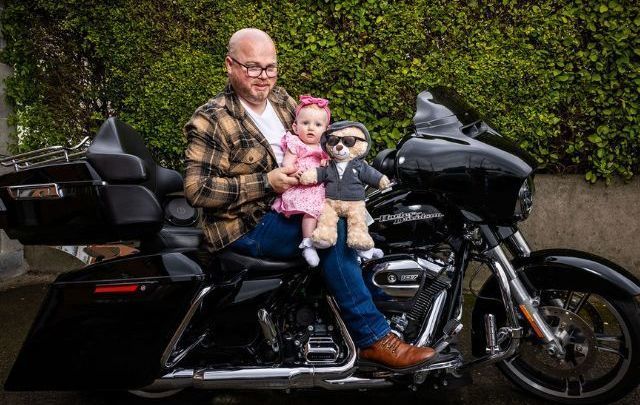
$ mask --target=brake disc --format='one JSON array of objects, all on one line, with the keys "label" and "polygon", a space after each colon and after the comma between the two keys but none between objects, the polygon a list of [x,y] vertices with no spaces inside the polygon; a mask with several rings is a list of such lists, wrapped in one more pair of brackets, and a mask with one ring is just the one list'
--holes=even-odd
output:
[{"label": "brake disc", "polygon": [[595,334],[589,324],[575,313],[559,307],[546,306],[540,308],[540,312],[560,342],[565,351],[565,356],[558,357],[548,354],[543,343],[538,340],[526,340],[520,347],[520,357],[531,366],[550,376],[562,379],[584,375],[595,363],[597,357],[596,340]]}]

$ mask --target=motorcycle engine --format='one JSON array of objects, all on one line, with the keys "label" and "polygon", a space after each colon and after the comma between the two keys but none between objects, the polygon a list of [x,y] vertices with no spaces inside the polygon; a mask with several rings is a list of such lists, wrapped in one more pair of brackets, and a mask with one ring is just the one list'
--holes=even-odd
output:
[{"label": "motorcycle engine", "polygon": [[340,331],[326,310],[321,305],[320,300],[315,302],[302,304],[291,310],[284,327],[283,341],[286,358],[296,364],[315,365],[327,365],[337,363],[344,358],[346,351],[343,344]]},{"label": "motorcycle engine", "polygon": [[419,324],[429,310],[433,296],[443,289],[448,288],[450,279],[450,270],[453,269],[454,255],[448,250],[435,250],[430,252],[413,255],[403,254],[389,255],[377,260],[368,261],[363,269],[365,283],[369,289],[376,305],[388,319],[391,329],[401,336],[415,334]]}]

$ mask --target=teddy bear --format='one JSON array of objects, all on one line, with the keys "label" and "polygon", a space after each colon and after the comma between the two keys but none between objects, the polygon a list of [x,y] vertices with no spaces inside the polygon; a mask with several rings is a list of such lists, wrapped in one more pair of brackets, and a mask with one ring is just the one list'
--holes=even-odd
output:
[{"label": "teddy bear", "polygon": [[363,161],[371,146],[371,139],[368,131],[362,123],[350,121],[339,121],[330,125],[321,138],[321,145],[330,158],[328,165],[305,171],[300,178],[300,183],[306,185],[325,183],[326,196],[322,213],[319,218],[317,226],[312,235],[313,245],[318,248],[327,248],[336,244],[337,238],[337,222],[341,216],[347,219],[347,245],[357,250],[359,255],[365,258],[380,257],[382,252],[374,247],[374,242],[369,234],[366,219],[365,196],[365,184],[382,189],[389,187],[390,181],[386,176]]}]

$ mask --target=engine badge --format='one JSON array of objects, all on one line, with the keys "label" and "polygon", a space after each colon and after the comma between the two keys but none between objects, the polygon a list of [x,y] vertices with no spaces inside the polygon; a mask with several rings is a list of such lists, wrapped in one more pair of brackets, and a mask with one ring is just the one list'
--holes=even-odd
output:
[{"label": "engine badge", "polygon": [[397,281],[397,276],[395,274],[391,273],[387,275],[387,281],[392,284],[396,283]]}]

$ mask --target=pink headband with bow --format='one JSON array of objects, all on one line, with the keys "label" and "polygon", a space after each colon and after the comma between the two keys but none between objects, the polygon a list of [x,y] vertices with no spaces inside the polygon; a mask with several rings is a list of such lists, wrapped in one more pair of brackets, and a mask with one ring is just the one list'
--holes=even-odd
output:
[{"label": "pink headband with bow", "polygon": [[326,112],[327,116],[327,122],[330,122],[331,114],[330,110],[328,106],[329,102],[327,99],[320,98],[316,98],[309,95],[300,95],[300,102],[295,110],[296,117],[299,114],[300,110],[307,106],[314,105],[322,109]]}]

